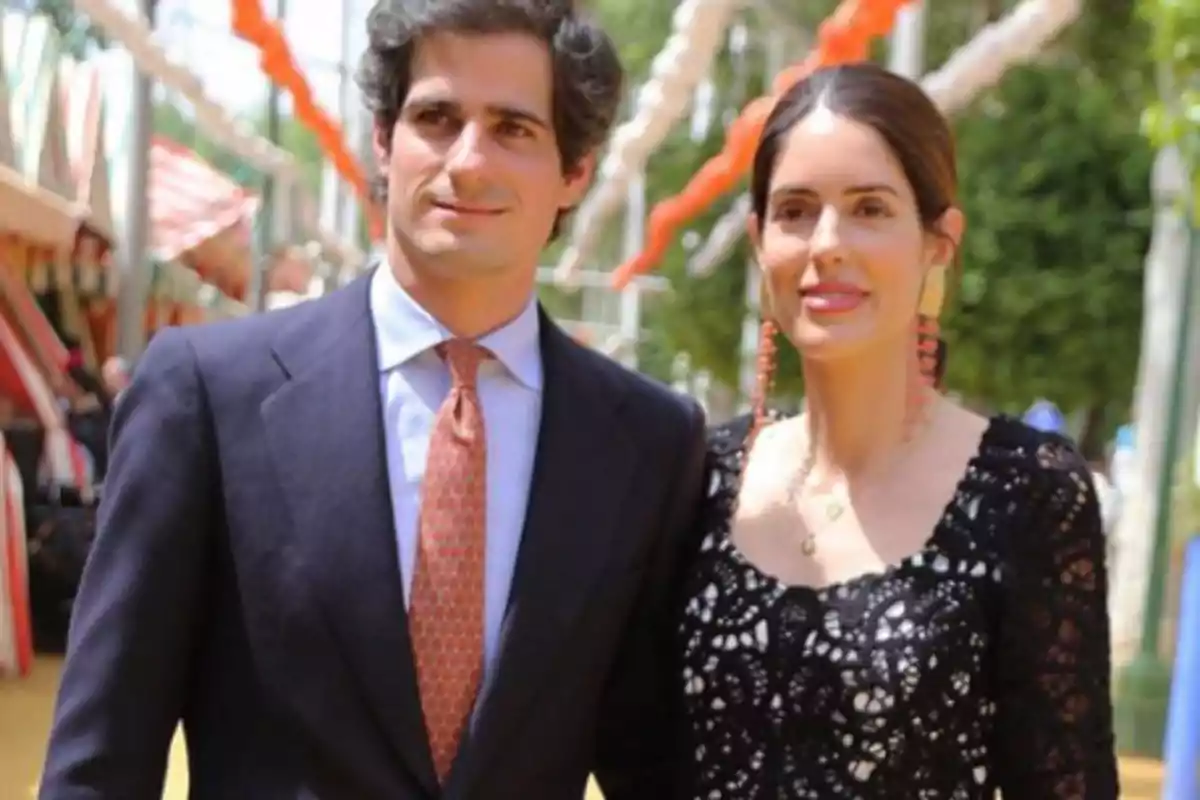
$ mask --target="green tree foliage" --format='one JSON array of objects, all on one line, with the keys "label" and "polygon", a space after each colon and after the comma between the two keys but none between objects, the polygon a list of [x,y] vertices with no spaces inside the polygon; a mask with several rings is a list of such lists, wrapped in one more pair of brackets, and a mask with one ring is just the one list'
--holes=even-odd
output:
[{"label": "green tree foliage", "polygon": [[[1150,55],[1157,67],[1157,94],[1148,105],[1144,121],[1147,132],[1158,146],[1178,146],[1190,165],[1194,165],[1200,153],[1200,87],[1195,76],[1200,75],[1200,0],[1140,0],[1138,9],[1142,18],[1150,27]],[[1193,168],[1193,192],[1200,200],[1200,180]],[[1193,207],[1200,208],[1199,201]]]},{"label": "green tree foliage", "polygon": [[[652,334],[643,342],[639,361],[646,370],[661,376],[677,352],[689,353],[694,364],[710,371],[714,379],[727,386],[738,387],[741,364],[741,346],[745,313],[746,272],[752,256],[748,240],[743,238],[721,265],[709,276],[697,279],[689,275],[686,267],[692,252],[682,246],[670,249],[658,271],[671,282],[672,292],[649,309],[647,325]],[[656,180],[650,202],[663,199],[675,191],[706,161],[720,150],[725,135],[719,126],[714,126],[705,140],[697,145],[685,131],[676,131],[655,155],[652,163]],[[802,387],[798,357],[790,347],[781,347],[776,379],[776,392],[783,396],[796,396]],[[703,238],[728,208],[727,202],[713,206],[689,225],[685,238]]]},{"label": "green tree foliage", "polygon": [[[647,321],[652,334],[642,345],[642,360],[658,366],[668,365],[675,352],[687,352],[695,363],[711,371],[715,379],[729,386],[737,386],[745,287],[745,267],[749,254],[745,242],[709,277],[694,280],[687,274],[687,263],[690,253],[682,246],[672,247],[658,271],[672,283],[672,292],[653,305]],[[709,158],[720,150],[724,134],[721,126],[714,126],[707,139],[697,146],[685,130],[676,130],[653,157],[654,181],[649,187],[651,204],[664,199],[679,188]],[[705,236],[725,208],[719,204],[688,225],[693,238]]]},{"label": "green tree foliage", "polygon": [[946,331],[951,348],[948,377],[949,386],[1001,408],[1018,411],[1036,397],[1046,397],[1069,409],[1087,408],[1107,398],[1129,398],[1136,370],[1141,313],[1142,270],[1151,224],[1149,181],[1152,154],[1124,100],[1094,77],[1065,66],[1044,65],[1011,71],[998,89],[981,99],[958,122],[961,199],[969,225],[961,254],[963,271],[957,306],[948,317]]}]

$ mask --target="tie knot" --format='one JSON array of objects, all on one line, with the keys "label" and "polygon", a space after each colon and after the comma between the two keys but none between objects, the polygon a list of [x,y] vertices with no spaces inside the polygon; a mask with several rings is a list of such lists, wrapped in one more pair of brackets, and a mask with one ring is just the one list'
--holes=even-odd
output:
[{"label": "tie knot", "polygon": [[453,388],[464,389],[475,389],[479,365],[491,356],[487,351],[472,341],[461,339],[451,339],[437,346],[437,351],[446,363],[451,375]]}]

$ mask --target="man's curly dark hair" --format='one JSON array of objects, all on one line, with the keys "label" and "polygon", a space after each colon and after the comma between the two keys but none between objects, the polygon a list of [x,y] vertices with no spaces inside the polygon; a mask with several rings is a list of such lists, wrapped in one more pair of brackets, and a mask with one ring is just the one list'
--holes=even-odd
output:
[{"label": "man's curly dark hair", "polygon": [[[377,0],[367,19],[369,43],[358,68],[357,81],[377,131],[390,132],[396,123],[411,83],[411,65],[416,41],[433,31],[478,34],[505,33],[527,33],[543,41],[550,51],[553,68],[553,122],[564,175],[574,172],[585,157],[596,151],[606,139],[614,123],[624,83],[624,72],[613,41],[595,22],[577,10],[574,0]],[[387,198],[386,176],[379,175],[372,186],[379,201]],[[559,235],[565,211],[556,220],[552,237]]]}]

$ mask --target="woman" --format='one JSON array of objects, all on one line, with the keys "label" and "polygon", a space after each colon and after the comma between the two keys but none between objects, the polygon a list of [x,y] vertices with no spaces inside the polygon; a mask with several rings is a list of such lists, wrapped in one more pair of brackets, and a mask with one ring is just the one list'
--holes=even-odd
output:
[{"label": "woman", "polygon": [[[821,70],[785,95],[769,119],[753,165],[751,234],[763,276],[765,317],[759,398],[754,416],[717,430],[712,443],[715,475],[700,554],[690,572],[681,630],[693,797],[714,800],[801,798],[970,798],[1104,799],[1118,796],[1112,736],[1104,547],[1095,494],[1085,462],[1063,439],[1034,431],[1010,417],[981,418],[943,398],[933,386],[944,278],[962,236],[952,138],[944,119],[916,85],[872,65]],[[762,411],[774,363],[769,346],[778,331],[800,351],[804,373],[807,410],[799,417],[778,420]]]}]

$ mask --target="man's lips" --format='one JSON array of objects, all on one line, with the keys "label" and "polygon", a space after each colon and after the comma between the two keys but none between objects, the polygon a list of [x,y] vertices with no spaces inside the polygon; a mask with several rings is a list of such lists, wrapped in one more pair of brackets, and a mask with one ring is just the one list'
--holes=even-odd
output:
[{"label": "man's lips", "polygon": [[503,209],[498,209],[457,203],[453,203],[434,200],[431,204],[437,209],[463,215],[494,216],[503,213]]}]

